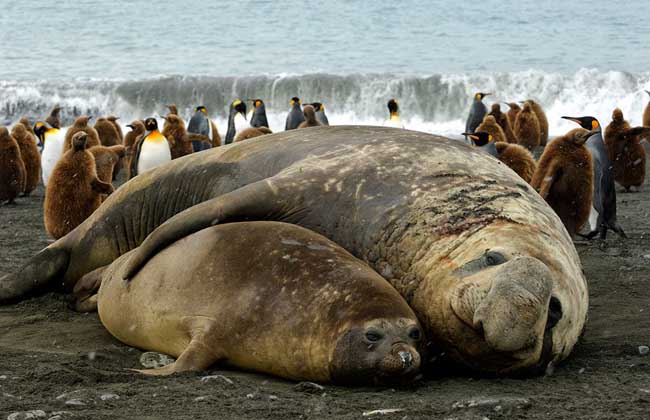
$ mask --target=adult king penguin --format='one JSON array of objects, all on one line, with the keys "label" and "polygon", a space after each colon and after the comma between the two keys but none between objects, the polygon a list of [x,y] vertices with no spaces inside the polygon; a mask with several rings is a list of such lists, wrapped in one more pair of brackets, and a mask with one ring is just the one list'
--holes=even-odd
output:
[{"label": "adult king penguin", "polygon": [[269,128],[269,124],[267,118],[264,102],[260,99],[249,99],[248,101],[252,103],[252,108],[250,112],[250,126],[255,128],[264,127]]},{"label": "adult king penguin", "polygon": [[246,119],[246,106],[244,102],[236,98],[231,104],[229,114],[228,123],[228,127],[225,140],[225,144],[231,144],[234,140],[237,134],[238,133],[249,127],[249,125]]},{"label": "adult king penguin", "polygon": [[[483,120],[488,111],[486,105],[482,101],[484,97],[490,95],[490,93],[477,92],[474,97],[466,123],[465,132],[468,133],[473,133],[479,125]],[[471,143],[466,136],[466,140],[471,144]]]},{"label": "adult king penguin", "polygon": [[298,128],[301,123],[305,121],[305,117],[301,108],[301,100],[297,97],[293,97],[290,101],[291,108],[287,116],[285,126],[285,130],[292,130]]},{"label": "adult king penguin", "polygon": [[577,117],[562,116],[562,118],[575,122],[583,128],[593,132],[585,144],[593,159],[593,187],[592,206],[589,221],[590,232],[586,237],[591,239],[598,234],[601,239],[605,239],[608,229],[612,230],[623,238],[627,237],[625,233],[617,221],[616,195],[614,179],[613,166],[610,160],[606,146],[603,139],[601,126],[597,119],[591,116]]},{"label": "adult king penguin", "polygon": [[136,141],[135,147],[135,151],[131,165],[131,176],[133,177],[162,164],[171,161],[171,151],[168,141],[158,129],[158,125],[155,118],[147,118],[144,123],[146,131],[142,138]]},{"label": "adult king penguin", "polygon": [[404,128],[400,115],[399,110],[399,102],[395,99],[390,99],[387,104],[389,112],[389,118],[384,122],[384,126],[398,128]]},{"label": "adult king penguin", "polygon": [[[209,139],[212,139],[212,124],[207,114],[207,110],[205,106],[199,106],[195,108],[195,113],[191,118],[188,125],[187,132],[198,134],[205,136]],[[211,148],[210,144],[206,142],[196,141],[192,141],[192,147],[194,152],[202,151]]]},{"label": "adult king penguin", "polygon": [[329,126],[329,122],[327,117],[325,113],[325,109],[322,103],[318,102],[315,102],[310,104],[314,109],[316,112],[316,119],[324,126]]},{"label": "adult king penguin", "polygon": [[63,154],[65,141],[65,135],[63,132],[56,128],[51,127],[48,123],[40,121],[34,125],[34,131],[40,141],[43,145],[43,150],[41,156],[41,162],[43,185],[47,186],[49,177],[58,161]]}]

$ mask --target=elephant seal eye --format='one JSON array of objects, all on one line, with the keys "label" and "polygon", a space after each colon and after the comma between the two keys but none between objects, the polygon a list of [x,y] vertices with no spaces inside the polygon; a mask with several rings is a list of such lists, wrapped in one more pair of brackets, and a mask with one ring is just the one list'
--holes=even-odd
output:
[{"label": "elephant seal eye", "polygon": [[376,342],[380,341],[383,337],[383,336],[379,331],[375,330],[370,330],[366,332],[365,336],[368,341],[372,342]]},{"label": "elephant seal eye", "polygon": [[502,264],[507,260],[505,258],[501,253],[493,251],[488,251],[485,255],[485,261],[488,266],[494,266]]},{"label": "elephant seal eye", "polygon": [[421,338],[421,333],[419,329],[420,328],[414,327],[409,332],[409,337],[413,340],[415,341],[419,341]]}]

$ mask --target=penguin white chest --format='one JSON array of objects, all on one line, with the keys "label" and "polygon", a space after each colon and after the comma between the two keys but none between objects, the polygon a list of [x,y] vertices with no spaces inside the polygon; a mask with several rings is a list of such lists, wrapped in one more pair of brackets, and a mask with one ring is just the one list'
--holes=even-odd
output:
[{"label": "penguin white chest", "polygon": [[393,116],[385,121],[384,126],[389,127],[400,128],[404,128],[404,124],[403,126],[400,116]]},{"label": "penguin white chest", "polygon": [[237,113],[234,118],[235,131],[238,133],[249,127],[249,124],[245,117],[240,113]]},{"label": "penguin white chest", "polygon": [[171,161],[171,152],[167,141],[163,137],[163,140],[152,140],[146,139],[142,144],[137,168],[138,174],[140,174],[164,163]]},{"label": "penguin white chest", "polygon": [[57,129],[53,129],[45,134],[44,146],[41,157],[42,173],[43,184],[46,186],[49,178],[57,162],[63,154],[65,137],[61,131]]}]

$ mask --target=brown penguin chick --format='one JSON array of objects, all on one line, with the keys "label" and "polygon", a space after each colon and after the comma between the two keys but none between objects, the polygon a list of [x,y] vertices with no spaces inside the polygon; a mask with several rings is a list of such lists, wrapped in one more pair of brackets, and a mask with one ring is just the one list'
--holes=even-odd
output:
[{"label": "brown penguin chick", "polygon": [[562,221],[569,234],[573,237],[588,220],[592,204],[593,184],[593,163],[591,155],[584,144],[592,133],[582,128],[576,128],[564,135],[555,139],[547,145],[540,159],[532,180],[531,184],[555,211]]},{"label": "brown penguin chick", "polygon": [[61,107],[57,105],[52,109],[50,114],[45,120],[51,127],[59,129],[61,128],[61,122],[60,124],[59,114],[61,110]]},{"label": "brown penguin chick", "polygon": [[[646,127],[650,127],[650,101],[648,101],[648,103],[643,111],[643,126]],[[650,95],[650,90],[646,90],[645,92],[649,95]]]},{"label": "brown penguin chick", "polygon": [[515,124],[517,115],[518,115],[521,110],[521,107],[515,102],[506,103],[509,107],[509,109],[506,115],[507,115],[508,119],[513,130],[514,131]]},{"label": "brown penguin chick", "polygon": [[313,106],[309,105],[305,105],[303,108],[303,112],[305,119],[297,128],[303,128],[321,126],[322,124],[317,120]]},{"label": "brown penguin chick", "polygon": [[98,178],[102,181],[110,184],[114,178],[114,174],[119,161],[125,156],[126,148],[122,145],[109,146],[111,147],[103,146],[95,146],[87,150],[94,156],[96,168]]},{"label": "brown penguin chick", "polygon": [[106,118],[114,127],[117,132],[119,141],[118,144],[122,144],[123,142],[123,132],[117,120],[120,118],[112,115]]},{"label": "brown penguin chick", "polygon": [[222,142],[222,140],[217,127],[213,120],[209,119],[212,129],[212,137],[211,141],[212,147],[216,147],[221,146]]},{"label": "brown penguin chick", "polygon": [[0,204],[4,202],[13,203],[15,198],[24,191],[26,175],[25,166],[22,160],[19,146],[15,139],[9,133],[7,127],[0,127]]},{"label": "brown penguin chick", "polygon": [[178,115],[178,109],[176,104],[171,104],[167,105],[168,111],[169,109],[169,114]]},{"label": "brown penguin chick", "polygon": [[46,191],[44,206],[44,221],[47,232],[55,239],[61,238],[79,225],[99,207],[102,194],[109,194],[113,192],[112,184],[103,182],[98,178],[94,158],[91,152],[86,149],[88,136],[85,132],[81,131],[74,134],[71,140],[72,148],[65,153],[56,164],[49,179]]},{"label": "brown penguin chick", "polygon": [[33,129],[33,126],[27,117],[22,117],[19,121],[27,130],[33,137],[33,138],[36,144],[38,142],[37,137]]},{"label": "brown penguin chick", "polygon": [[191,140],[186,130],[183,120],[176,114],[169,113],[165,118],[164,128],[163,129],[162,134],[169,141],[172,160],[192,153],[193,151]]},{"label": "brown penguin chick", "polygon": [[101,117],[95,121],[94,127],[98,134],[101,145],[106,146],[113,146],[122,143],[119,139],[119,135],[113,123],[111,123],[107,118]]},{"label": "brown penguin chick", "polygon": [[507,139],[503,130],[496,120],[494,116],[490,115],[486,115],[481,123],[475,130],[475,132],[487,132],[493,137],[493,141],[498,142],[507,142]]},{"label": "brown penguin chick", "polygon": [[14,125],[11,135],[17,143],[20,149],[21,157],[25,167],[25,184],[23,192],[26,197],[38,186],[41,175],[41,157],[39,153],[35,142],[32,136],[22,123]]},{"label": "brown penguin chick", "polygon": [[510,143],[516,144],[517,141],[511,126],[510,121],[506,114],[502,112],[498,103],[493,103],[491,106],[491,112],[487,115],[492,115],[495,119],[497,123],[502,129],[505,135],[507,142]]},{"label": "brown penguin chick", "polygon": [[261,127],[250,127],[243,130],[236,135],[234,142],[238,142],[257,137],[273,133],[269,128],[263,126]]},{"label": "brown penguin chick", "polygon": [[541,106],[533,100],[529,99],[526,101],[529,102],[533,111],[535,114],[538,120],[540,128],[540,146],[546,146],[548,139],[548,121],[544,111]]},{"label": "brown penguin chick", "polygon": [[531,152],[525,148],[516,144],[511,144],[503,142],[498,142],[495,144],[499,160],[506,164],[509,167],[528,183],[530,184],[537,166],[535,161]]},{"label": "brown penguin chick", "polygon": [[629,191],[631,186],[640,187],[644,181],[645,177],[645,172],[646,158],[644,149],[640,142],[640,135],[646,135],[650,134],[650,128],[640,127],[631,128],[620,109],[616,108],[612,114],[612,122],[605,128],[605,141],[610,159],[613,164],[615,181]]},{"label": "brown penguin chick", "polygon": [[65,136],[64,145],[64,153],[72,148],[72,137],[78,132],[84,131],[87,135],[87,139],[86,143],[88,148],[95,146],[101,145],[98,133],[94,128],[88,125],[88,123],[91,117],[85,116],[79,116],[75,121],[73,125],[67,131]]},{"label": "brown penguin chick", "polygon": [[141,120],[135,120],[126,126],[132,129],[124,135],[124,140],[123,144],[125,147],[125,166],[127,169],[127,179],[131,179],[130,169],[133,156],[134,152],[134,146],[136,139],[144,134],[146,130],[144,124]]},{"label": "brown penguin chick", "polygon": [[517,115],[514,128],[514,133],[518,141],[518,144],[525,147],[531,151],[540,144],[540,126],[536,115],[533,110],[531,105],[529,102],[525,102],[523,108]]}]

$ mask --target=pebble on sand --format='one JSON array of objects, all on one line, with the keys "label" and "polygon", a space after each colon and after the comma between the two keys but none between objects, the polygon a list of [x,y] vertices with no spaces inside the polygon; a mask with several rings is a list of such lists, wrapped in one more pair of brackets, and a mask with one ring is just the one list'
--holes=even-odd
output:
[{"label": "pebble on sand", "polygon": [[638,351],[640,355],[647,355],[649,352],[650,354],[650,347],[643,345],[642,345],[638,347]]}]

